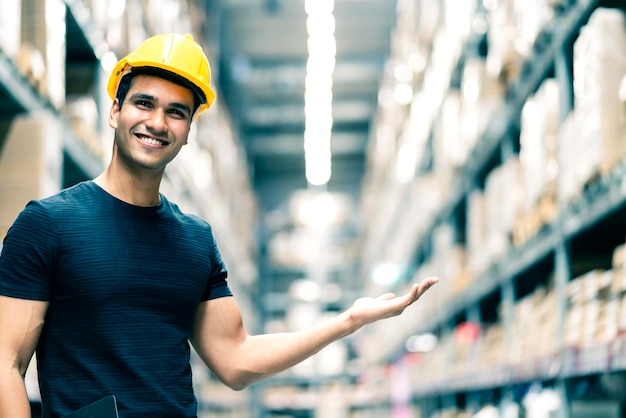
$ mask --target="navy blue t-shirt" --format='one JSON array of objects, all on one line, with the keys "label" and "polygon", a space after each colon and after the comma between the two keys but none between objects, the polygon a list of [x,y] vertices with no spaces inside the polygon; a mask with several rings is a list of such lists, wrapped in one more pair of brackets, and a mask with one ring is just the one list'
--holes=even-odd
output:
[{"label": "navy blue t-shirt", "polygon": [[37,348],[38,370],[44,417],[59,417],[107,395],[116,395],[121,418],[144,417],[196,417],[197,402],[193,392],[188,338],[196,309],[201,301],[232,295],[226,281],[227,273],[208,223],[193,215],[183,214],[177,206],[161,195],[161,201],[156,207],[137,207],[116,199],[91,181],[86,181],[43,200],[29,202],[7,233],[0,257],[0,294],[12,297],[50,302]]}]

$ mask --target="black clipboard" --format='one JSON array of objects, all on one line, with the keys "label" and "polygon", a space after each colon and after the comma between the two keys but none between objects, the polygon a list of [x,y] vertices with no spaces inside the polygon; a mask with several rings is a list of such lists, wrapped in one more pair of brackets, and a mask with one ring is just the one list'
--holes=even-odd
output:
[{"label": "black clipboard", "polygon": [[119,418],[115,396],[110,395],[85,406],[69,414],[62,417],[63,418]]}]

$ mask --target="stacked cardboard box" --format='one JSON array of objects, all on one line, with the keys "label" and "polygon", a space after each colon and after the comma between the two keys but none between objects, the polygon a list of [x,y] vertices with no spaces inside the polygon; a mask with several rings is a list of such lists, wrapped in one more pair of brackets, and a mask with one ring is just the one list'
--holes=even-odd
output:
[{"label": "stacked cardboard box", "polygon": [[531,294],[517,301],[513,306],[510,334],[511,338],[507,342],[507,361],[513,364],[519,363],[521,359],[526,359],[540,357],[556,353],[557,348],[558,308],[554,291],[540,286]]},{"label": "stacked cardboard box", "polygon": [[574,102],[577,131],[579,135],[577,180],[583,184],[590,182],[596,176],[606,174],[626,156],[626,115],[624,103],[620,101],[619,88],[626,71],[626,18],[623,12],[616,9],[604,9],[600,8],[593,13],[574,45]]},{"label": "stacked cardboard box", "polygon": [[[64,112],[76,137],[84,144],[91,154],[103,161],[105,160],[103,141],[98,128],[98,120],[99,118],[97,105],[94,97],[86,95],[67,96]],[[105,141],[110,144],[110,137]]]},{"label": "stacked cardboard box", "polygon": [[518,157],[513,157],[490,172],[485,182],[485,203],[486,217],[489,221],[487,225],[486,251],[489,262],[494,262],[500,259],[510,249],[513,230],[520,215],[523,194],[522,167]]},{"label": "stacked cardboard box", "polygon": [[607,329],[607,335],[612,336],[615,334],[626,332],[626,244],[621,244],[614,249],[612,260],[612,269],[611,292],[609,311],[609,317]]},{"label": "stacked cardboard box", "polygon": [[457,175],[460,169],[465,165],[470,154],[485,133],[488,123],[493,116],[495,110],[501,105],[504,92],[503,84],[487,72],[486,61],[478,58],[468,58],[463,67],[460,90],[451,90],[445,93],[438,116],[434,125],[435,164],[440,175],[447,176]]},{"label": "stacked cardboard box", "polygon": [[456,174],[466,161],[470,150],[470,144],[466,141],[462,133],[461,118],[463,111],[463,100],[459,91],[452,90],[447,92],[443,100],[438,118],[435,122],[434,131],[435,158],[439,175],[450,176]]},{"label": "stacked cardboard box", "polygon": [[22,0],[22,21],[21,30],[22,54],[25,58],[19,60],[25,64],[19,66],[24,71],[28,73],[36,56],[40,56],[43,62],[44,71],[37,79],[36,86],[41,94],[48,99],[56,108],[62,108],[65,97],[65,53],[66,49],[65,38],[65,18],[66,8],[64,0]]},{"label": "stacked cardboard box", "polygon": [[533,357],[532,352],[535,346],[531,336],[537,326],[533,318],[537,301],[531,295],[523,298],[516,302],[513,308],[513,316],[511,324],[510,333],[511,338],[508,342],[508,362],[515,364],[522,358],[529,358]]},{"label": "stacked cardboard box", "polygon": [[21,18],[21,1],[5,1],[0,4],[0,51],[10,58],[14,58],[18,53],[20,44]]},{"label": "stacked cardboard box", "polygon": [[557,136],[557,161],[558,165],[557,188],[557,201],[558,207],[562,208],[569,204],[581,194],[582,187],[578,179],[577,171],[580,164],[585,164],[584,159],[580,157],[579,144],[579,133],[577,132],[576,121],[574,113],[570,113],[560,124]]},{"label": "stacked cardboard box", "polygon": [[61,178],[62,148],[62,128],[57,120],[49,113],[39,113],[16,117],[13,121],[0,154],[0,231],[3,235],[29,200],[45,197],[60,190]]},{"label": "stacked cardboard box", "polygon": [[573,279],[568,283],[567,292],[568,303],[565,327],[564,342],[566,346],[582,346],[599,341],[606,340],[607,335],[611,334],[607,331],[612,328],[611,321],[613,321],[610,314],[615,312],[609,308],[611,297],[611,283],[613,276],[611,271],[594,269]]},{"label": "stacked cardboard box", "polygon": [[504,84],[510,84],[518,79],[522,70],[523,61],[528,58],[534,46],[541,31],[554,15],[555,1],[543,0],[500,0],[502,1],[485,3],[489,13],[490,29],[488,33],[488,39],[489,45],[487,58],[488,70],[491,75],[500,78]]},{"label": "stacked cardboard box", "polygon": [[474,190],[469,193],[468,197],[467,208],[466,243],[468,262],[468,268],[472,275],[476,276],[484,272],[488,266],[489,257],[485,249],[487,246],[487,231],[489,218],[488,218],[485,207],[486,203],[484,193],[480,190]]},{"label": "stacked cardboard box", "polygon": [[452,294],[461,293],[466,289],[470,282],[471,278],[467,269],[466,252],[465,247],[455,242],[454,230],[450,224],[442,224],[436,228],[433,234],[433,253],[431,256],[431,264],[439,277],[444,277],[450,281]]},{"label": "stacked cardboard box", "polygon": [[503,362],[505,357],[506,348],[505,339],[505,332],[502,324],[498,323],[487,326],[481,338],[480,344],[479,369],[480,371],[481,366],[488,367],[504,363]]},{"label": "stacked cardboard box", "polygon": [[551,221],[556,214],[556,191],[558,170],[557,155],[557,144],[559,121],[559,88],[557,82],[553,79],[548,79],[542,83],[537,92],[526,101],[522,111],[520,138],[520,159],[522,167],[523,185],[523,199],[521,215],[515,227],[514,240],[517,245],[524,242],[531,236],[535,235],[540,228]]}]

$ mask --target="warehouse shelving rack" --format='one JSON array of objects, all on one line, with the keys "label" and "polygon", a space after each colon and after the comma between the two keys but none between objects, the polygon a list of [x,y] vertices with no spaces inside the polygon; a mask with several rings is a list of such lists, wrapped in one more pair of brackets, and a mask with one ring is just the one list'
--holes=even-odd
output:
[{"label": "warehouse shelving rack", "polygon": [[1,109],[3,116],[3,124],[5,128],[0,136],[0,150],[5,139],[6,129],[11,120],[16,116],[24,113],[47,112],[53,113],[64,126],[64,151],[66,156],[79,171],[71,178],[66,179],[66,184],[94,177],[102,170],[103,164],[81,144],[69,126],[69,122],[51,105],[49,101],[40,95],[22,74],[20,74],[12,60],[0,50],[0,95]]},{"label": "warehouse shelving rack", "polygon": [[[519,399],[519,388],[536,384],[554,387],[566,406],[579,395],[573,393],[580,383],[591,385],[603,375],[623,372],[626,368],[626,336],[620,335],[613,340],[580,347],[568,347],[562,342],[566,310],[566,286],[571,279],[589,270],[610,268],[612,252],[626,238],[626,163],[621,163],[607,175],[593,177],[579,197],[565,207],[561,207],[552,221],[546,224],[524,243],[514,246],[498,261],[492,264],[464,290],[445,301],[445,305],[430,312],[393,344],[381,348],[371,364],[383,364],[391,359],[400,362],[407,353],[402,345],[409,335],[431,332],[438,334],[450,333],[455,326],[466,321],[486,324],[495,320],[499,305],[512,306],[515,301],[550,283],[557,293],[559,333],[555,335],[557,351],[538,358],[520,359],[518,363],[497,364],[489,368],[472,368],[465,373],[447,375],[443,370],[439,379],[419,378],[412,388],[413,404],[421,410],[423,416],[428,416],[443,408],[466,408],[475,413],[483,403]],[[462,245],[465,236],[467,200],[471,192],[484,186],[486,175],[518,152],[521,114],[525,102],[547,77],[554,77],[560,86],[560,118],[564,120],[573,108],[573,43],[593,12],[599,7],[626,8],[622,1],[572,0],[560,4],[557,16],[543,30],[537,39],[532,54],[523,62],[520,79],[507,87],[503,106],[495,112],[480,140],[471,152],[466,163],[454,177],[446,193],[440,210],[416,245],[405,280],[413,280],[413,274],[431,256],[432,240],[438,225],[449,223],[455,227],[457,237]],[[427,151],[418,169],[418,176],[431,170],[431,154]],[[477,41],[472,39],[459,63],[460,67],[468,54],[475,54]],[[390,230],[392,234],[405,220],[398,217]],[[509,333],[510,320],[505,314],[503,328]],[[570,417],[570,409],[563,408],[562,417]]]}]

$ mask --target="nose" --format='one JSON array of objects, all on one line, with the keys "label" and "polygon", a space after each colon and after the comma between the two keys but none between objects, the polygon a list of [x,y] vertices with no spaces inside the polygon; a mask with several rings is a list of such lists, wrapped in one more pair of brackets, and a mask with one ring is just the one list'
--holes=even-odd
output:
[{"label": "nose", "polygon": [[154,133],[159,134],[163,134],[167,132],[167,119],[165,113],[163,109],[157,107],[151,112],[149,117],[146,122],[146,126]]}]

